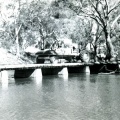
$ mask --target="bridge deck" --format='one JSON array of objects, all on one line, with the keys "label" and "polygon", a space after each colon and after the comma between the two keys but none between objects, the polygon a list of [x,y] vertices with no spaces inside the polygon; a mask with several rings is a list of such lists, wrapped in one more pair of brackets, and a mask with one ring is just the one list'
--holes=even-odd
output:
[{"label": "bridge deck", "polygon": [[75,67],[80,66],[81,66],[85,65],[83,66],[88,65],[93,65],[91,63],[87,64],[83,63],[61,63],[57,64],[28,64],[14,65],[4,65],[0,66],[0,70],[11,70],[24,69],[31,69],[44,68],[51,68],[64,67],[73,67],[77,66]]},{"label": "bridge deck", "polygon": [[[13,70],[26,69],[30,69],[45,68],[51,68],[66,67],[72,67],[87,66],[92,66],[96,64],[93,63],[60,63],[56,64],[27,64],[13,65],[1,65],[0,68],[1,72],[3,70]],[[117,63],[109,63],[112,64],[119,64]],[[106,62],[105,64],[107,64]]]}]

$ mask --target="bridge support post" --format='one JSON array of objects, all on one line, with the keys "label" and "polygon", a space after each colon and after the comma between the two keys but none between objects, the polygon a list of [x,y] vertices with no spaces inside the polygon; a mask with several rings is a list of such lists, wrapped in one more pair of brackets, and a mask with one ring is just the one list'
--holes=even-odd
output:
[{"label": "bridge support post", "polygon": [[4,70],[0,72],[1,76],[1,80],[4,81],[8,81],[8,71],[6,70]]},{"label": "bridge support post", "polygon": [[35,82],[37,85],[38,87],[39,85],[39,89],[42,85],[42,70],[39,68],[40,69],[36,69],[33,74],[35,76],[33,76],[35,80]]},{"label": "bridge support post", "polygon": [[90,70],[89,66],[85,66],[84,69],[84,73],[86,74],[90,74]]},{"label": "bridge support post", "polygon": [[68,68],[67,67],[63,67],[63,69],[57,74],[62,75],[68,75]]},{"label": "bridge support post", "polygon": [[7,89],[8,87],[8,71],[6,70],[4,70],[0,72],[0,77],[2,85],[2,88]]},{"label": "bridge support post", "polygon": [[38,78],[42,77],[42,70],[40,69],[35,69],[35,70],[32,75],[32,77]]}]

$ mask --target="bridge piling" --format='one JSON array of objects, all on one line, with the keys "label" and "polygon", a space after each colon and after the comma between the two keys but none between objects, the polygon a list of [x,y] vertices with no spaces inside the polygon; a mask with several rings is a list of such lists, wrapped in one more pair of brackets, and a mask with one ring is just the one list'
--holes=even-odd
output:
[{"label": "bridge piling", "polygon": [[42,72],[41,68],[37,68],[39,69],[34,69],[36,70],[32,73],[31,77],[36,77],[34,78],[38,77],[42,77]]},{"label": "bridge piling", "polygon": [[90,70],[89,66],[84,66],[84,68],[83,73],[88,74],[90,74]]},{"label": "bridge piling", "polygon": [[59,73],[58,71],[58,75],[68,75],[68,68],[67,67],[63,67],[63,68]]},{"label": "bridge piling", "polygon": [[8,71],[7,70],[3,70],[0,72],[1,76],[1,80],[4,81],[8,81]]},{"label": "bridge piling", "polygon": [[35,82],[39,88],[42,86],[42,82],[43,74],[42,76],[42,71],[39,67],[39,69],[35,69],[35,70],[31,76],[32,77],[35,79]]},{"label": "bridge piling", "polygon": [[7,89],[8,87],[8,71],[6,70],[4,70],[0,72],[0,78],[2,86],[3,89]]}]

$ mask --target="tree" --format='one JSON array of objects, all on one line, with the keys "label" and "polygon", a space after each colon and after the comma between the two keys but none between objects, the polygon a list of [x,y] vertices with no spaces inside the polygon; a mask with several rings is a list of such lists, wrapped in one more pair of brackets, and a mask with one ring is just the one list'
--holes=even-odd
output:
[{"label": "tree", "polygon": [[[4,42],[3,39],[2,39],[2,43],[5,45],[6,43],[8,50],[13,45],[16,50],[16,55],[19,56],[22,51],[21,49],[26,48],[24,47],[30,45],[34,44],[38,45],[42,42],[43,42],[42,44],[44,47],[46,43],[50,43],[51,44],[55,39],[55,34],[54,34],[56,27],[56,25],[50,15],[50,4],[45,1],[38,1],[30,0],[32,1],[25,0],[27,1],[17,0],[11,0],[7,2],[3,1],[1,1],[1,16],[2,26],[0,23],[0,27],[3,28],[1,33],[0,34],[1,38],[2,38],[4,38]],[[11,45],[8,44],[12,43],[11,44]]]},{"label": "tree", "polygon": [[[24,28],[24,32],[26,32],[31,31],[31,35],[33,35],[34,37],[32,41],[36,42],[36,45],[39,46],[40,49],[44,49],[46,46],[46,44],[52,44],[52,43],[55,39],[55,34],[56,24],[54,23],[54,19],[52,19],[50,15],[50,11],[51,9],[49,4],[45,2],[37,1],[31,1],[33,2],[29,3],[27,8],[25,7],[21,9],[21,13],[24,13],[20,16],[22,16],[22,22],[25,29]],[[37,34],[37,37],[39,33],[39,37],[37,39],[35,36],[33,33]],[[26,41],[29,42],[30,42],[30,40]],[[26,12],[23,12],[24,11]]]},{"label": "tree", "polygon": [[76,15],[76,14],[73,10],[69,9],[69,7],[65,3],[65,1],[61,0],[56,0],[54,1],[53,1],[51,5],[53,13],[52,11],[52,13],[53,19],[54,17],[54,21],[56,24],[57,28],[56,32],[58,37],[63,39],[64,38],[72,39],[72,42],[77,43],[79,44],[80,42],[85,41],[87,43],[89,39],[90,36],[91,26],[89,19],[86,19],[82,16],[80,16]]},{"label": "tree", "polygon": [[[23,25],[19,23],[20,7],[20,0],[19,1],[11,0],[7,2],[3,1],[3,3],[1,0],[1,17],[3,20],[2,19],[4,31],[6,33],[1,33],[5,35],[4,37],[5,37],[6,42],[4,40],[4,43],[9,43],[8,42],[8,40],[12,42],[13,43],[17,43],[15,44],[16,46],[16,54],[19,58],[20,51],[19,53],[20,49],[19,51],[19,38],[20,30],[22,26]],[[5,47],[10,47],[11,45],[8,46],[8,45]]]},{"label": "tree", "polygon": [[[71,2],[68,0],[65,1],[65,2],[68,7],[77,13],[77,15],[82,15],[86,17],[88,17],[92,19],[96,22],[98,26],[100,26],[104,33],[104,35],[105,41],[107,46],[108,54],[107,54],[111,60],[115,58],[115,54],[114,47],[112,43],[110,35],[111,33],[111,28],[112,26],[110,25],[113,25],[112,22],[114,23],[117,20],[115,19],[114,21],[111,16],[114,14],[112,12],[117,9],[118,9],[118,6],[120,6],[120,1],[114,0],[116,1],[106,0],[87,0],[89,1],[83,0],[77,1],[78,4],[74,3],[76,2]],[[120,17],[118,13],[117,19],[118,17],[119,18]],[[96,32],[97,34],[97,30],[96,28]]]}]

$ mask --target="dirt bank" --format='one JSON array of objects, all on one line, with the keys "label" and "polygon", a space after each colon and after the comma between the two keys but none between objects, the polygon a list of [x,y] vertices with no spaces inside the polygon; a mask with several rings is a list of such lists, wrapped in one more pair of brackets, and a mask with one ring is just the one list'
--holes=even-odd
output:
[{"label": "dirt bank", "polygon": [[12,64],[28,64],[33,62],[29,60],[26,59],[28,58],[23,57],[19,58],[14,55],[10,53],[5,49],[4,48],[0,48],[0,65],[9,64],[9,65]]}]

